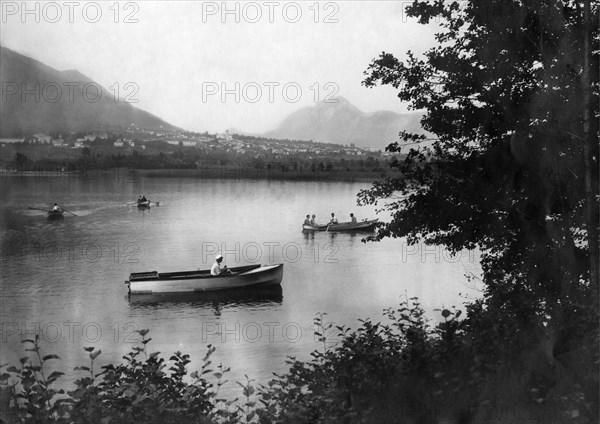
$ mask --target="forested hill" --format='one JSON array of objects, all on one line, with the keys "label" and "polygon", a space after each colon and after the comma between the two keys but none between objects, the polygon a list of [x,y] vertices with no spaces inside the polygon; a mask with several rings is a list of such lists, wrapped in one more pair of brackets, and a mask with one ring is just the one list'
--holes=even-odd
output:
[{"label": "forested hill", "polygon": [[133,127],[170,131],[178,128],[147,112],[133,106],[125,101],[128,95],[133,95],[136,89],[135,85],[119,87],[122,98],[115,100],[112,91],[99,85],[86,76],[75,70],[59,71],[40,62],[4,47],[0,47],[0,75],[2,91],[2,99],[0,137],[5,138],[23,136],[38,132],[47,133],[53,131],[82,131],[105,130]]}]

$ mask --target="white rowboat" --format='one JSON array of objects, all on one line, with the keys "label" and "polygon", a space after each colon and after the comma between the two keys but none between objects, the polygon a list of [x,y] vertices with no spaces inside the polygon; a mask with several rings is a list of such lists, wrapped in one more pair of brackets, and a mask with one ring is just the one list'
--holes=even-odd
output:
[{"label": "white rowboat", "polygon": [[177,272],[171,273],[146,272],[130,274],[129,280],[125,281],[129,288],[129,294],[144,293],[163,293],[196,292],[235,289],[254,286],[260,287],[280,284],[283,276],[283,264],[275,265],[253,265],[230,268],[231,273],[214,276],[210,275],[210,270]]}]

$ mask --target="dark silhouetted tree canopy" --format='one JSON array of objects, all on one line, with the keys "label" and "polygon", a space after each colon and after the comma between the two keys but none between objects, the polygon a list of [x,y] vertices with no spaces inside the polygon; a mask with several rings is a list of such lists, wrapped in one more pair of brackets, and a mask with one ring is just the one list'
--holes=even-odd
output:
[{"label": "dark silhouetted tree canopy", "polygon": [[[414,149],[400,166],[403,176],[376,183],[359,194],[359,202],[372,205],[384,201],[393,218],[372,239],[407,237],[408,241],[441,244],[454,251],[477,248],[483,252],[482,263],[489,296],[494,295],[499,302],[513,302],[516,309],[527,316],[569,297],[586,296],[589,288],[587,236],[585,215],[586,197],[584,147],[584,97],[590,90],[582,84],[584,40],[583,7],[577,2],[492,0],[488,1],[451,2],[447,1],[413,2],[407,13],[424,25],[439,19],[440,29],[436,36],[437,44],[420,58],[408,52],[403,61],[384,51],[369,67],[364,84],[369,87],[381,84],[397,87],[399,99],[427,112],[421,124],[434,138],[428,141],[425,136],[401,132],[402,141],[428,145],[434,156],[426,156],[424,148]],[[593,170],[596,200],[592,206],[597,216],[598,142],[598,55],[594,54],[591,61],[593,84]],[[593,50],[598,51],[598,3],[592,6]],[[399,151],[401,141],[388,146],[389,151]]]}]

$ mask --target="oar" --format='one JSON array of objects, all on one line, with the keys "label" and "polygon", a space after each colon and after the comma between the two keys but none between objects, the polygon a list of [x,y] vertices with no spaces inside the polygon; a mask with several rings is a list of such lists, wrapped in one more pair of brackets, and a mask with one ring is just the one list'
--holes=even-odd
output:
[{"label": "oar", "polygon": [[74,213],[67,210],[63,208],[62,209],[62,210],[71,214],[75,216],[79,216]]},{"label": "oar", "polygon": [[46,212],[49,210],[45,209],[30,207],[28,207],[28,209],[33,210],[37,210]]}]

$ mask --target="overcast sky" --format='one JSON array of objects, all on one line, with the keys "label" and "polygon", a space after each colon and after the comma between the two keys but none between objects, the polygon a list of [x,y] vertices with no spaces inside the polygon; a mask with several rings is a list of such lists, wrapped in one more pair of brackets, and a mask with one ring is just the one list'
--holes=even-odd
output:
[{"label": "overcast sky", "polygon": [[[420,53],[433,44],[433,28],[420,25],[405,16],[404,9],[411,1],[335,1],[194,2],[190,1],[84,2],[28,2],[29,13],[23,14],[22,2],[2,2],[1,41],[3,45],[60,70],[76,69],[105,87],[119,88],[121,97],[137,101],[135,105],[185,129],[196,131],[222,131],[231,127],[248,132],[261,132],[271,130],[290,113],[333,95],[344,96],[365,113],[380,110],[406,111],[406,105],[400,104],[393,89],[389,87],[366,88],[360,85],[368,65],[382,51],[392,52],[401,57],[409,50]],[[230,90],[223,99],[223,89]]]}]

